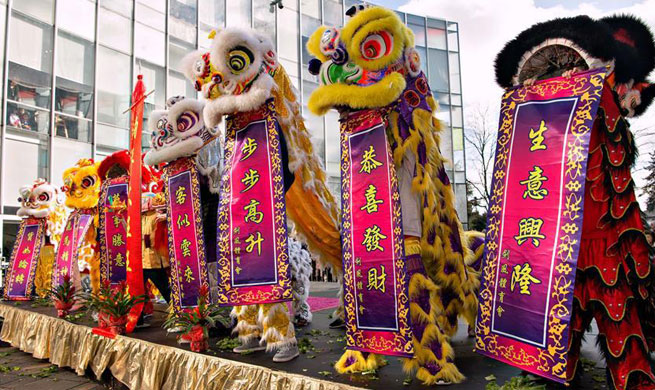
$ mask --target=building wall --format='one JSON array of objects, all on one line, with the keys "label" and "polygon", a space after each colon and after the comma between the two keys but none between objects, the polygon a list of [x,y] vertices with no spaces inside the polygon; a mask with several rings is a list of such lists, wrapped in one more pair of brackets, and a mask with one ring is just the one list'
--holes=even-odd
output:
[{"label": "building wall", "polygon": [[[330,185],[339,196],[339,135],[336,111],[323,118],[314,116],[305,108],[308,97],[317,85],[317,78],[309,74],[307,67],[310,57],[304,47],[308,37],[321,24],[343,26],[345,10],[354,2],[339,0],[284,0],[284,8],[270,12],[268,0],[0,0],[0,61],[2,65],[0,117],[2,121],[0,141],[0,229],[2,256],[9,256],[18,225],[16,216],[18,188],[40,176],[61,186],[61,172],[82,157],[100,159],[116,150],[127,148],[129,114],[122,113],[129,107],[131,90],[138,74],[143,74],[147,90],[155,90],[146,100],[146,117],[151,110],[164,108],[167,96],[197,94],[192,85],[184,78],[179,65],[180,59],[191,50],[208,48],[211,41],[206,37],[214,27],[248,25],[269,34],[276,44],[279,58],[298,90],[314,145],[330,176]],[[437,116],[447,124],[441,140],[441,151],[449,161],[447,168],[456,192],[457,209],[466,224],[465,160],[464,156],[462,103],[459,64],[458,24],[453,22],[398,13],[415,33],[417,47],[423,58],[423,66],[440,106]],[[149,136],[146,131],[143,141],[144,148],[148,146]]]}]

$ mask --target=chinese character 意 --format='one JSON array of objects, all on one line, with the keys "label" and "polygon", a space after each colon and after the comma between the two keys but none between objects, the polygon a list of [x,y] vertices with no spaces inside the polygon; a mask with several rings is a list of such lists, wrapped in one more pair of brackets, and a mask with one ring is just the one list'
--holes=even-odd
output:
[{"label": "chinese character \u610f", "polygon": [[257,247],[257,254],[261,256],[261,245],[263,241],[263,238],[260,232],[255,232],[254,234],[250,234],[246,239],[245,241],[247,245],[245,249],[247,253],[252,253],[253,250],[256,245]]},{"label": "chinese character \u610f", "polygon": [[185,214],[178,214],[178,217],[176,222],[178,229],[183,229],[181,228],[186,227],[190,226],[190,224],[187,213],[183,213]]},{"label": "chinese character \u610f", "polygon": [[260,175],[258,171],[254,169],[250,168],[245,174],[245,175],[241,180],[245,187],[244,189],[239,192],[243,193],[251,189],[259,180],[260,179]]},{"label": "chinese character \u610f", "polygon": [[386,274],[384,265],[380,265],[380,271],[378,275],[378,268],[370,268],[368,272],[368,278],[367,289],[372,291],[372,289],[381,291],[383,293],[385,292],[386,288],[385,284],[386,280]]},{"label": "chinese character \u610f", "polygon": [[247,213],[244,219],[245,222],[251,221],[258,224],[262,221],[263,217],[263,212],[258,211],[257,206],[261,203],[255,199],[251,199],[248,205],[243,208]]},{"label": "chinese character \u610f", "polygon": [[114,261],[116,266],[122,267],[125,266],[124,259],[123,255],[120,253],[118,253],[115,257]]},{"label": "chinese character \u610f", "polygon": [[545,150],[548,148],[543,143],[545,139],[543,133],[548,130],[545,124],[545,120],[542,120],[538,130],[530,129],[529,136],[531,143],[530,151]]},{"label": "chinese character \u610f", "polygon": [[256,141],[252,138],[246,138],[245,142],[243,144],[241,149],[242,155],[240,161],[243,161],[250,157],[256,150],[258,145]]},{"label": "chinese character \u610f", "polygon": [[187,265],[185,269],[184,276],[187,283],[189,283],[195,280],[195,279],[193,276],[193,272],[189,265]]},{"label": "chinese character \u610f", "polygon": [[378,211],[378,205],[383,203],[383,200],[379,199],[376,199],[377,189],[374,185],[370,184],[365,191],[364,196],[365,196],[366,204],[359,209],[363,210],[370,214]]},{"label": "chinese character \u610f", "polygon": [[545,239],[545,235],[541,234],[540,230],[543,224],[543,219],[530,217],[521,219],[519,223],[519,234],[514,237],[516,241],[519,246],[525,242],[530,239],[535,247],[539,247],[540,243],[539,239]]},{"label": "chinese character \u610f", "polygon": [[113,246],[121,246],[125,244],[122,234],[118,233],[112,236],[112,242]]},{"label": "chinese character \u610f", "polygon": [[191,254],[191,248],[190,250],[191,242],[186,238],[185,238],[181,241],[180,246],[181,251],[182,249],[182,255],[185,257],[189,257]]},{"label": "chinese character \u610f", "polygon": [[26,269],[27,267],[27,261],[23,260],[21,260],[18,265],[18,268],[22,269]]},{"label": "chinese character \u610f", "polygon": [[518,264],[514,266],[512,274],[510,290],[514,291],[516,284],[518,283],[520,288],[518,293],[525,295],[531,295],[529,288],[532,283],[541,284],[541,281],[535,277],[531,275],[532,269],[530,264],[526,262],[522,265]]},{"label": "chinese character \u610f", "polygon": [[380,232],[380,227],[376,225],[372,225],[374,226],[366,228],[364,235],[364,239],[361,245],[365,245],[367,252],[370,252],[374,250],[379,250],[383,252],[385,250],[378,243],[383,239],[388,238]]},{"label": "chinese character \u610f", "polygon": [[186,188],[183,186],[179,186],[175,192],[176,200],[176,204],[180,205],[185,203],[187,194],[186,193]]},{"label": "chinese character \u610f", "polygon": [[34,234],[34,232],[29,232],[27,236],[27,240],[30,241],[32,241]]},{"label": "chinese character \u610f", "polygon": [[543,175],[543,171],[541,167],[535,165],[533,170],[529,172],[529,177],[525,180],[518,182],[522,185],[524,185],[527,187],[523,194],[524,199],[528,197],[534,200],[542,200],[548,193],[548,189],[542,188],[543,182],[549,179]]},{"label": "chinese character \u610f", "polygon": [[370,174],[372,170],[382,165],[382,163],[376,160],[375,161],[376,154],[375,150],[371,144],[368,149],[364,152],[359,173],[363,173]]}]

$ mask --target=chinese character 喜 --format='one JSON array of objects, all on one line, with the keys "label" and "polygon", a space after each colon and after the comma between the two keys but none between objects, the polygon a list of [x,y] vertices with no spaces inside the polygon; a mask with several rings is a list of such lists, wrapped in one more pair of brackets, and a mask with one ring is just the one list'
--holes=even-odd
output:
[{"label": "chinese character \u559c", "polygon": [[383,203],[383,200],[379,199],[376,199],[377,189],[374,185],[370,184],[365,191],[364,195],[366,200],[366,204],[359,209],[364,210],[369,214],[373,213],[378,211],[378,205]]},{"label": "chinese character \u559c", "polygon": [[548,130],[545,124],[545,120],[542,120],[538,130],[530,129],[529,136],[532,144],[529,151],[546,150],[547,146],[543,144],[545,139],[543,133]]},{"label": "chinese character \u559c", "polygon": [[254,169],[250,168],[243,178],[241,180],[245,187],[244,189],[240,191],[241,193],[245,192],[249,190],[259,181],[260,177],[260,175],[258,171]]},{"label": "chinese character \u559c", "polygon": [[532,283],[541,284],[541,281],[535,277],[531,275],[532,269],[527,262],[522,265],[518,264],[514,266],[512,274],[510,291],[514,291],[516,283],[518,283],[520,287],[519,293],[526,295],[531,295],[529,288]]},{"label": "chinese character \u559c", "polygon": [[244,219],[245,222],[251,221],[258,224],[262,221],[263,217],[263,212],[257,211],[257,206],[261,203],[255,199],[251,199],[249,204],[243,208],[247,213]]},{"label": "chinese character \u559c", "polygon": [[186,193],[186,188],[183,186],[179,186],[175,192],[176,198],[176,202],[179,206],[180,205],[185,203],[187,194]]},{"label": "chinese character \u559c", "polygon": [[245,251],[251,254],[256,244],[257,248],[257,254],[261,256],[261,243],[263,242],[263,238],[260,232],[255,232],[254,234],[250,234],[246,239],[245,241],[247,244]]},{"label": "chinese character \u559c", "polygon": [[242,155],[240,161],[243,161],[250,157],[256,150],[258,145],[256,141],[252,138],[246,138],[246,139],[241,149]]},{"label": "chinese character \u559c", "polygon": [[529,172],[529,177],[519,183],[527,186],[527,187],[523,194],[524,199],[528,197],[534,200],[539,200],[544,199],[545,196],[548,195],[548,189],[542,188],[543,182],[549,179],[543,175],[543,171],[541,167],[535,165],[533,170]]},{"label": "chinese character \u559c", "polygon": [[372,170],[382,165],[382,163],[376,160],[375,161],[376,154],[375,150],[371,144],[368,149],[364,152],[359,173],[365,172],[366,174],[370,174]]},{"label": "chinese character \u559c", "polygon": [[374,289],[380,291],[384,293],[386,289],[385,283],[386,281],[386,276],[385,269],[384,265],[380,265],[380,271],[378,276],[378,268],[370,268],[368,272],[368,278],[367,289],[370,290]]},{"label": "chinese character \u559c", "polygon": [[364,239],[362,244],[366,246],[367,253],[375,250],[385,251],[379,244],[382,239],[388,238],[380,232],[380,227],[376,225],[372,225],[374,226],[366,228],[364,235]]}]

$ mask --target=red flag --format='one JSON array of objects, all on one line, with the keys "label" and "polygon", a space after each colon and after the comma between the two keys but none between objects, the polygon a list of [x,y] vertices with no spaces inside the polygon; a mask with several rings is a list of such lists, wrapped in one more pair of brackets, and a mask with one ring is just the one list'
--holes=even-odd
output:
[{"label": "red flag", "polygon": [[[133,296],[144,295],[143,271],[142,267],[141,218],[141,169],[142,159],[141,152],[142,128],[145,94],[145,88],[142,75],[138,75],[138,80],[132,93],[130,142],[129,153],[130,157],[129,170],[128,204],[127,209],[127,277],[128,291]],[[131,333],[134,329],[143,308],[143,303],[132,308],[128,316],[128,322],[126,328],[126,333]]]}]

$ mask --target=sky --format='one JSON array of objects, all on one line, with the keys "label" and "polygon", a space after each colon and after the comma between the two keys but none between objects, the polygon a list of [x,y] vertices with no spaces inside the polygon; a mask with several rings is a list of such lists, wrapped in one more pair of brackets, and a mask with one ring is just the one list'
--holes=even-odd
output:
[{"label": "sky", "polygon": [[[462,83],[465,118],[467,109],[477,105],[489,105],[497,115],[502,90],[496,85],[493,66],[494,58],[506,43],[519,33],[535,23],[555,18],[584,14],[597,18],[618,13],[628,13],[639,16],[655,31],[655,0],[598,0],[576,1],[551,0],[382,0],[373,0],[374,3],[407,12],[455,21],[459,23],[460,38]],[[641,150],[640,157],[635,167],[635,180],[638,187],[642,185],[646,173],[643,168],[649,159],[648,155],[655,145],[655,135],[636,138]],[[633,130],[655,125],[655,104],[645,115],[631,121]],[[638,198],[642,198],[640,191],[637,191]],[[650,78],[655,80],[655,71]],[[650,132],[655,133],[655,128]]]}]

